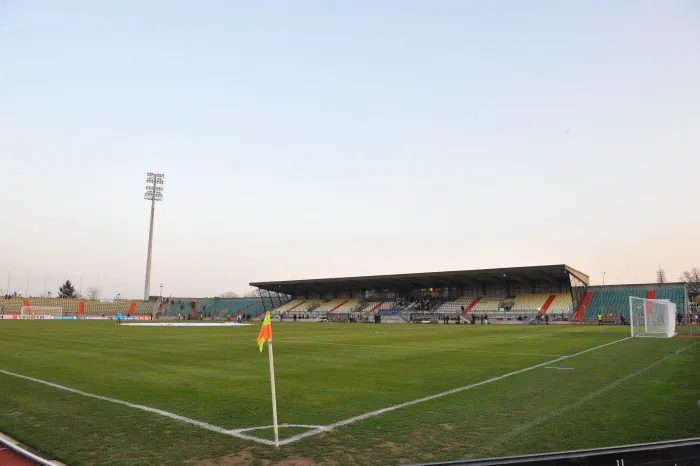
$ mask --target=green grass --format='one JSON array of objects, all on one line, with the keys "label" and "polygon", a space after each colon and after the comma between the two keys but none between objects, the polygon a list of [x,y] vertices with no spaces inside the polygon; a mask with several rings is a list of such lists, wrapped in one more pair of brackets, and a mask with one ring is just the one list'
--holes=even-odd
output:
[{"label": "green grass", "polygon": [[[276,449],[272,447],[220,434],[138,409],[86,397],[0,373],[0,431],[69,464],[265,464],[288,461],[303,464],[399,464],[577,449],[692,437],[700,432],[700,370],[700,346],[690,339],[631,339],[552,364],[574,370],[538,368],[478,387],[362,420]],[[279,416],[280,423],[326,425],[361,414],[492,378],[627,337],[629,328],[584,326],[446,326],[273,323]],[[271,406],[267,355],[259,353],[254,341],[259,325],[242,328],[163,328],[119,327],[107,322],[46,321],[0,321],[0,368],[99,395],[157,408],[228,429],[271,425]],[[635,376],[623,379],[680,350],[684,351]],[[282,439],[303,432],[302,428],[281,429]],[[249,434],[270,439],[273,431],[257,430]]]}]

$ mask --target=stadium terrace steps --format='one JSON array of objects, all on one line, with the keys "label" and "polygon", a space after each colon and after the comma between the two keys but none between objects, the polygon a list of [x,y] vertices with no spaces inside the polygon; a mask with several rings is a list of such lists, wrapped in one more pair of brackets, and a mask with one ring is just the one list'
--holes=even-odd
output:
[{"label": "stadium terrace steps", "polygon": [[[233,316],[241,314],[245,316],[253,316],[260,312],[263,308],[263,304],[261,298],[223,298],[221,299],[173,299],[169,302],[167,314],[170,316],[185,316],[190,315],[216,318],[217,317],[223,318],[230,315]],[[138,303],[136,313],[138,314],[142,305]],[[153,307],[153,302],[149,304]]]},{"label": "stadium terrace steps", "polygon": [[541,313],[546,313],[549,309],[556,298],[556,295],[550,295],[544,304],[541,309]]},{"label": "stadium terrace steps", "polygon": [[301,314],[305,314],[309,312],[309,309],[320,304],[323,300],[314,299],[312,300],[291,300],[283,304],[275,309],[277,315],[283,318],[291,311],[294,310],[294,313]]},{"label": "stadium terrace steps", "polygon": [[645,298],[647,289],[640,289],[626,288],[624,289],[594,291],[582,317],[586,319],[596,320],[598,315],[601,314],[604,320],[616,319],[621,315],[628,319],[629,315],[629,297],[632,296],[641,298]]},{"label": "stadium terrace steps", "polygon": [[592,297],[592,292],[587,292],[579,308],[574,317],[574,320],[580,320],[582,319],[585,312],[586,308],[590,301]]},{"label": "stadium terrace steps", "polygon": [[476,305],[472,309],[472,311],[485,312],[494,312],[498,310],[503,299],[502,297],[482,297]]},{"label": "stadium terrace steps", "polygon": [[330,311],[329,313],[352,313],[359,303],[359,299],[348,299],[343,303]]},{"label": "stadium terrace steps", "polygon": [[466,317],[468,313],[472,311],[481,299],[481,297],[477,297],[471,302],[469,306],[465,308],[464,316]]},{"label": "stadium terrace steps", "polygon": [[[347,299],[345,300],[341,300],[340,304],[334,306],[326,313],[326,317],[335,312],[340,313],[344,311],[346,312],[357,305],[357,300],[351,299]],[[333,300],[336,301],[338,300]]]},{"label": "stadium terrace steps", "polygon": [[[625,288],[596,290],[587,294],[582,307],[576,315],[577,319],[585,319],[596,320],[598,315],[601,314],[604,320],[617,320],[620,316],[624,316],[627,320],[629,317],[629,298],[634,297],[652,299],[667,299],[675,304],[678,312],[683,312],[684,308],[684,289],[681,287],[664,287],[655,289],[641,288]],[[590,294],[590,300],[586,302],[589,297]]]},{"label": "stadium terrace steps", "polygon": [[30,308],[49,307],[61,307],[64,315],[77,315],[81,314],[92,315],[114,315],[120,312],[124,315],[151,315],[155,306],[155,302],[149,301],[127,300],[117,300],[110,302],[105,302],[75,299],[53,298],[14,298],[7,300],[4,299],[0,300],[0,306],[3,312],[7,314],[20,314],[23,306],[28,306],[31,312],[35,312]]},{"label": "stadium terrace steps", "polygon": [[568,293],[564,293],[560,294],[556,294],[554,299],[550,305],[547,311],[550,312],[572,312],[573,307],[572,296]]},{"label": "stadium terrace steps", "polygon": [[283,310],[280,314],[282,316],[286,315],[289,312],[297,308],[306,302],[305,300],[302,300],[298,302],[294,301],[290,301],[290,303],[296,303],[292,305]]},{"label": "stadium terrace steps", "polygon": [[324,300],[320,300],[317,305],[310,306],[309,311],[314,313],[318,315],[326,315],[332,309],[338,306],[347,300],[344,298],[334,298],[336,299]]},{"label": "stadium terrace steps", "polygon": [[350,311],[353,313],[357,313],[361,314],[365,313],[366,309],[370,308],[370,307],[374,306],[375,303],[371,301],[363,301],[358,303],[356,307]]},{"label": "stadium terrace steps", "polygon": [[248,305],[242,308],[237,310],[235,315],[242,315],[247,316],[250,309],[259,307],[262,303],[262,300],[255,300],[255,301]]},{"label": "stadium terrace steps", "polygon": [[383,306],[384,302],[378,302],[369,309],[370,310],[366,312],[367,317],[368,316],[373,314]]},{"label": "stadium terrace steps", "polygon": [[461,314],[463,306],[466,309],[469,304],[481,298],[477,298],[466,296],[462,296],[452,301],[448,301],[442,304],[438,307],[437,312],[443,314]]},{"label": "stadium terrace steps", "polygon": [[678,313],[683,313],[685,309],[685,290],[681,287],[664,287],[662,288],[655,288],[653,291],[655,292],[654,299],[667,299],[674,303],[676,307]]},{"label": "stadium terrace steps", "polygon": [[510,309],[514,312],[527,311],[536,311],[540,312],[544,310],[544,306],[551,297],[549,293],[540,293],[536,294],[531,294],[517,295],[514,299],[513,305]]},{"label": "stadium terrace steps", "polygon": [[[443,314],[460,314],[466,318],[470,312],[474,311],[492,313],[500,312],[505,313],[515,312],[523,315],[527,314],[551,312],[572,312],[572,300],[570,295],[566,293],[553,294],[549,293],[538,293],[536,294],[524,294],[518,295],[513,298],[503,297],[483,297],[464,296],[441,304],[436,312]],[[407,312],[412,311],[412,305],[403,310]],[[502,312],[501,308],[506,308]]]}]

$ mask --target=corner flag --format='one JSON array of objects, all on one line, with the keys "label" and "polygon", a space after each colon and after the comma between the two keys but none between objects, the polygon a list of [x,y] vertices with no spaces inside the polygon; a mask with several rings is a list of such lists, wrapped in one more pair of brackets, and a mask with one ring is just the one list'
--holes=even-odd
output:
[{"label": "corner flag", "polygon": [[264,318],[262,327],[259,334],[257,338],[257,342],[261,353],[262,352],[265,341],[272,339],[271,324],[270,313],[271,312],[267,311]]},{"label": "corner flag", "polygon": [[267,311],[264,318],[262,327],[257,338],[257,342],[261,353],[266,340],[268,344],[268,349],[270,372],[272,402],[273,414],[273,422],[275,447],[279,447],[279,440],[277,414],[275,384],[273,356],[271,322],[270,312]]}]

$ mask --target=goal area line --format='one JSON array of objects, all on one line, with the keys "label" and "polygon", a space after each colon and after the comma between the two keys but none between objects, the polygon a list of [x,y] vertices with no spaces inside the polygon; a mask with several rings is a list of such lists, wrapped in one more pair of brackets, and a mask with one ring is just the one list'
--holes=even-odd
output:
[{"label": "goal area line", "polygon": [[[306,428],[310,430],[279,441],[280,446],[287,445],[311,436],[317,435],[350,424],[399,409],[440,398],[505,379],[519,374],[550,365],[593,351],[631,339],[633,337],[628,337],[600,345],[569,355],[564,356],[542,363],[514,371],[478,382],[377,410],[369,412],[326,425],[284,424],[278,424],[283,428],[293,427],[298,428]],[[0,369],[0,373],[41,384],[83,396],[110,402],[156,414],[189,424],[214,432],[274,447],[274,441],[249,435],[248,432],[270,428],[268,426],[250,427],[235,429],[228,429],[148,406],[90,393],[40,379]]]}]

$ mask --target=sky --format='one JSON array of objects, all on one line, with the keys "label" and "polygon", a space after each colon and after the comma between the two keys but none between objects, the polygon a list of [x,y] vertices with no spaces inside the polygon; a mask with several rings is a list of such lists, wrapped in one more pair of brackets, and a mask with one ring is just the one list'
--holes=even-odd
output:
[{"label": "sky", "polygon": [[143,296],[150,209],[143,195],[147,171],[165,173],[164,200],[156,205],[151,294],[179,296],[214,296],[227,291],[246,292],[248,282],[565,263],[589,275],[592,283],[629,283],[652,282],[660,265],[672,281],[700,262],[698,199],[700,167],[700,4],[696,1],[422,1],[394,0],[338,2],[320,1],[0,1],[0,288],[25,294],[55,293],[65,276],[83,290],[98,285],[102,298]]}]

